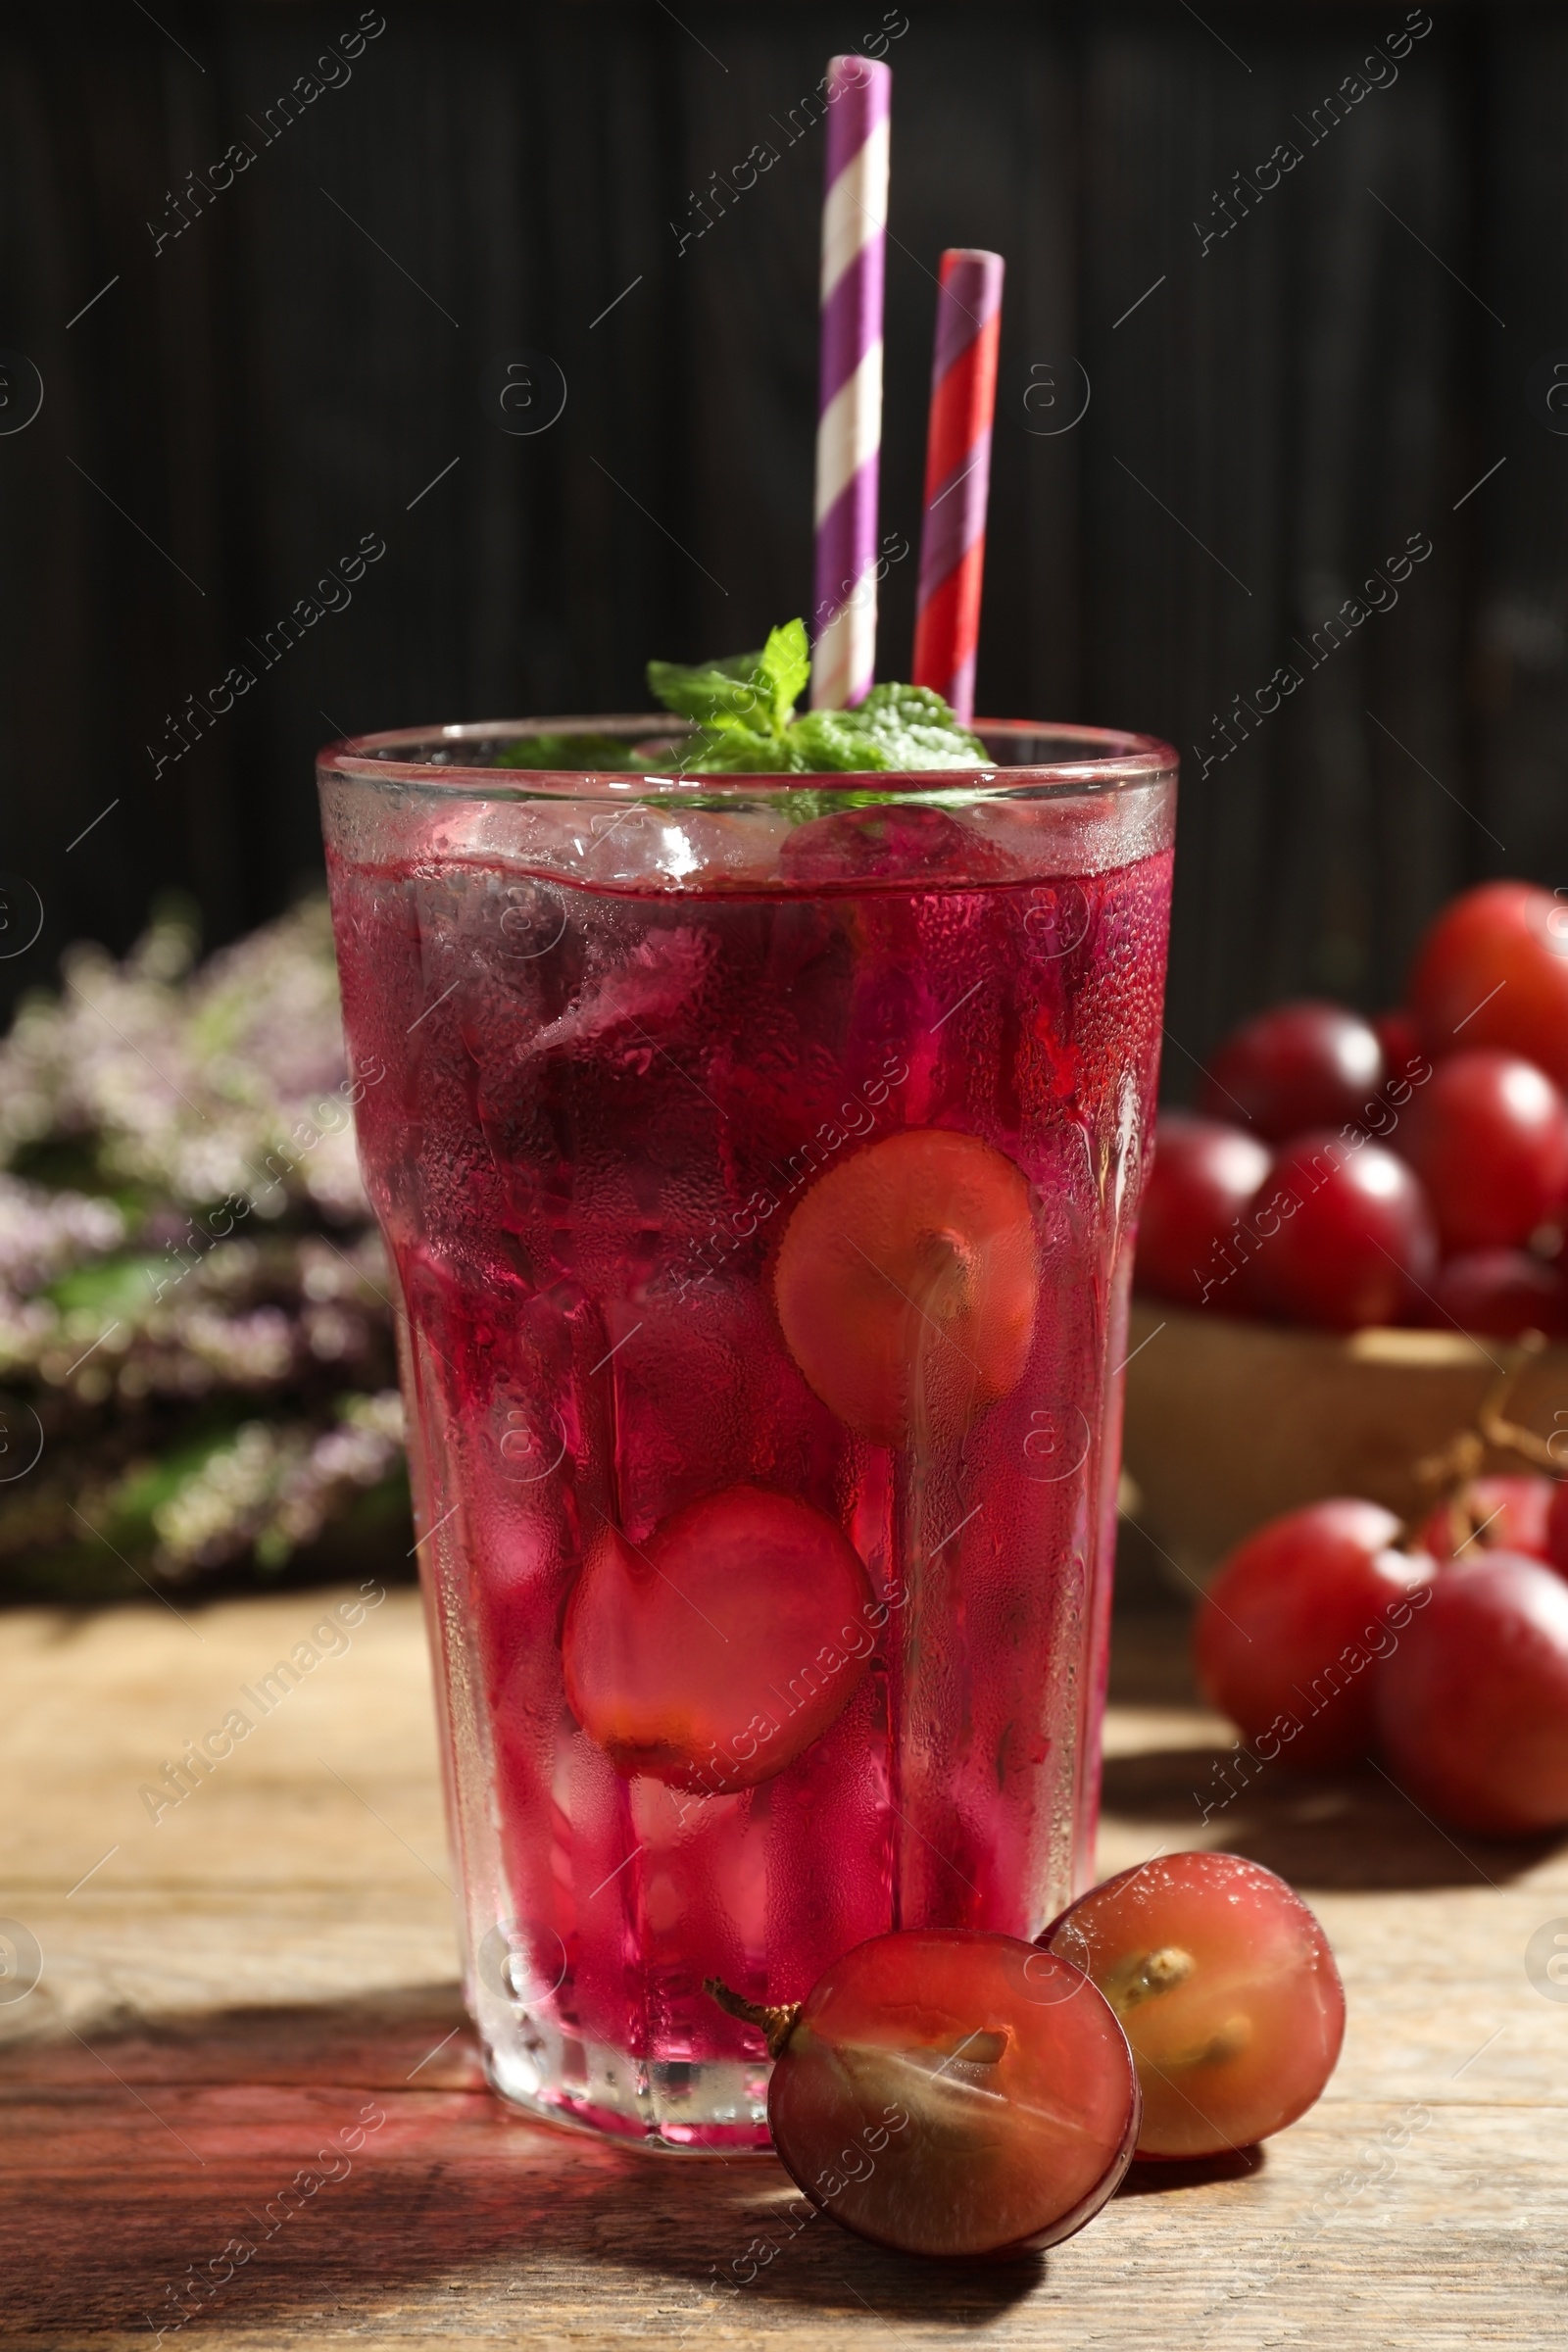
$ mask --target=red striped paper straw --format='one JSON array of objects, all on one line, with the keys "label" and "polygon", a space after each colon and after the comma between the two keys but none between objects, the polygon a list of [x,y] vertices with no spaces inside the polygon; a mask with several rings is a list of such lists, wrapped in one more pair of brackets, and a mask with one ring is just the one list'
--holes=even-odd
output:
[{"label": "red striped paper straw", "polygon": [[827,77],[826,168],[821,248],[819,399],[815,484],[815,590],[811,707],[850,708],[862,700],[873,682],[876,627],[876,542],[882,402],[884,285],[892,74],[886,65],[851,54],[830,59]]},{"label": "red striped paper straw", "polygon": [[937,690],[966,723],[973,716],[974,679],[981,605],[991,447],[1004,265],[1001,256],[984,250],[949,249],[942,254],[936,323],[912,682]]}]

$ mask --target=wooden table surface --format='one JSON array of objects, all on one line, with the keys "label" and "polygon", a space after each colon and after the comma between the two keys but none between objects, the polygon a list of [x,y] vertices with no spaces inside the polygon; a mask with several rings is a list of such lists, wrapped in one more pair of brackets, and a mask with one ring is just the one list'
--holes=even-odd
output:
[{"label": "wooden table surface", "polygon": [[[1095,2225],[1048,2257],[991,2270],[914,2265],[873,2250],[820,2220],[790,2240],[775,2220],[789,2186],[770,2159],[725,2163],[621,2152],[519,2120],[487,2093],[459,2002],[425,1651],[416,1596],[397,1591],[180,1805],[153,1824],[138,1791],[320,1619],[319,1595],[0,1616],[1,1911],[37,1939],[44,1971],[32,1992],[0,1978],[3,2201],[0,2342],[9,2347],[140,2345],[175,2325],[182,2346],[403,2346],[416,2339],[550,2346],[817,2344],[1150,2348],[1560,2346],[1568,2339],[1568,2007],[1528,1981],[1524,1949],[1537,1929],[1568,1914],[1568,1866],[1554,1849],[1453,1842],[1379,1779],[1309,1785],[1274,1768],[1201,1821],[1229,1737],[1186,1692],[1179,1617],[1132,1618],[1121,1628],[1101,1858],[1107,1871],[1165,1847],[1203,1842],[1239,1849],[1289,1875],[1326,1921],[1347,1982],[1350,2025],[1339,2074],[1314,2113],[1253,2157],[1205,2167],[1140,2168]],[[247,2236],[256,2249],[200,2308],[177,2284]],[[264,2239],[263,2208],[302,2171],[318,2184]],[[745,2274],[772,2227],[780,2250]]]}]

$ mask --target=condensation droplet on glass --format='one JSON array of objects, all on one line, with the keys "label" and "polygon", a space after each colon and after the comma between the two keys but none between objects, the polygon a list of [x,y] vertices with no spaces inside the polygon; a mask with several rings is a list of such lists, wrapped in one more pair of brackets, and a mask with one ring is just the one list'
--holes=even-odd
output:
[{"label": "condensation droplet on glass", "polygon": [[1082,943],[1089,927],[1090,909],[1088,896],[1080,882],[1070,881],[1033,889],[1023,924],[1031,956],[1040,960],[1053,960],[1066,955]]},{"label": "condensation droplet on glass", "polygon": [[511,1483],[537,1483],[550,1475],[564,1458],[566,1448],[566,1438],[558,1414],[552,1413],[553,1437],[557,1442],[553,1454],[524,1409],[513,1405],[505,1411],[503,1428],[496,1442],[498,1451],[511,1467],[505,1473]]},{"label": "condensation droplet on glass", "polygon": [[1030,1427],[1021,1445],[1026,1467],[1025,1476],[1035,1483],[1057,1483],[1073,1475],[1087,1457],[1091,1438],[1086,1418],[1079,1407],[1070,1403],[1057,1403],[1031,1410]]},{"label": "condensation droplet on glass", "polygon": [[558,1933],[543,1921],[513,1918],[499,1922],[481,1940],[475,1958],[481,1982],[501,1998],[524,2005],[535,2005],[551,1997],[564,1982],[568,1967],[565,1946]]},{"label": "condensation droplet on glass", "polygon": [[567,915],[564,898],[537,882],[510,886],[499,925],[506,938],[509,954],[520,959],[532,959],[544,956],[559,943],[566,928]]}]

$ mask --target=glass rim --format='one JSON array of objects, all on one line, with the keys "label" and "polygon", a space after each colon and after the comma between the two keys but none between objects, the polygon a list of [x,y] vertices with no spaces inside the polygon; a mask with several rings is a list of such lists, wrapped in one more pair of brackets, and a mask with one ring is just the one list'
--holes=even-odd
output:
[{"label": "glass rim", "polygon": [[[464,745],[522,742],[541,735],[593,734],[672,749],[697,737],[698,727],[667,711],[580,714],[392,729],[338,738],[317,753],[318,775],[351,782],[421,786],[470,798],[608,798],[650,787],[722,800],[772,799],[799,792],[924,799],[973,795],[1033,797],[1100,793],[1175,779],[1180,765],[1177,750],[1159,738],[1125,730],[1044,720],[976,718],[971,729],[1004,756],[983,765],[913,770],[763,771],[683,772],[678,765],[573,769],[465,763],[459,756]],[[1044,741],[1061,749],[1054,758],[1007,759],[1006,748]],[[435,755],[399,760],[400,749]]]}]

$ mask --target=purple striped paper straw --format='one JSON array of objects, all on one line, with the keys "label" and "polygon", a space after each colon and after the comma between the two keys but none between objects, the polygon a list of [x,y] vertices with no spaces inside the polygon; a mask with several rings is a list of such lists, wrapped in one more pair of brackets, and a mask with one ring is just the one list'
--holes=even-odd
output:
[{"label": "purple striped paper straw", "polygon": [[865,698],[874,677],[876,622],[876,549],[883,368],[883,312],[892,74],[887,65],[852,55],[831,58],[827,77],[826,169],[821,249],[819,400],[815,482],[815,590],[811,704],[816,709],[854,706]]}]

